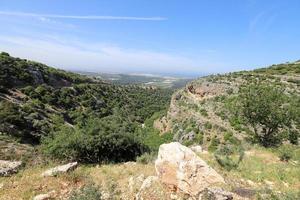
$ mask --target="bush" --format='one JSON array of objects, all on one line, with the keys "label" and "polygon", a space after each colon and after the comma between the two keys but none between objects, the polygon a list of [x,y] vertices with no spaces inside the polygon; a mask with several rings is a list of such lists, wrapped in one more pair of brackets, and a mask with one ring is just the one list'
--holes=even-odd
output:
[{"label": "bush", "polygon": [[137,157],[136,161],[139,163],[143,164],[147,164],[153,162],[156,158],[156,153],[153,152],[149,153],[148,152],[141,155],[142,156]]},{"label": "bush", "polygon": [[217,150],[218,148],[219,143],[220,145],[220,141],[217,137],[213,137],[215,138],[212,138],[209,146],[208,149],[209,152],[213,152]]},{"label": "bush", "polygon": [[285,161],[286,162],[290,160],[293,156],[293,149],[291,145],[282,145],[279,149],[279,157],[281,161]]},{"label": "bush", "polygon": [[72,192],[68,200],[99,200],[103,199],[100,197],[102,196],[100,191],[99,188],[93,185],[87,185],[80,189],[80,190]]},{"label": "bush", "polygon": [[112,133],[100,132],[95,135],[88,134],[88,131],[83,128],[82,129],[76,128],[64,127],[58,132],[54,136],[45,138],[42,143],[42,149],[44,154],[50,157],[55,159],[70,160],[74,160],[87,163],[110,162],[120,162],[134,160],[136,159],[136,157],[147,151],[147,147],[132,134],[126,133]]},{"label": "bush", "polygon": [[238,167],[240,163],[243,159],[244,155],[244,150],[240,147],[236,147],[226,144],[228,145],[221,145],[218,149],[214,154],[216,160],[219,165],[228,171],[238,168]]},{"label": "bush", "polygon": [[224,135],[224,141],[227,142],[228,142],[235,145],[239,145],[241,143],[240,140],[239,141],[236,137],[235,138],[231,132],[226,132]]}]

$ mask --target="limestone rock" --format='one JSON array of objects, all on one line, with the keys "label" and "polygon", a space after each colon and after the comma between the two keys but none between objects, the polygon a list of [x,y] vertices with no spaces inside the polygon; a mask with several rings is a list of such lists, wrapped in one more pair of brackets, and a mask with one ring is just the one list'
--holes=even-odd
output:
[{"label": "limestone rock", "polygon": [[52,191],[46,194],[40,194],[34,197],[33,200],[46,200],[53,199],[53,195],[55,194],[55,191]]},{"label": "limestone rock", "polygon": [[221,176],[204,161],[200,158],[189,148],[184,146],[177,142],[173,142],[168,144],[164,144],[160,146],[157,160],[155,161],[155,165],[156,171],[161,182],[173,188],[178,189],[184,193],[188,194],[192,196],[197,197],[205,189],[213,185],[218,184],[225,183],[223,177]]},{"label": "limestone rock", "polygon": [[49,176],[56,176],[58,174],[65,173],[76,168],[78,164],[77,162],[72,162],[74,163],[69,163],[65,165],[58,166],[54,168],[48,170],[43,173],[42,176],[46,177]]},{"label": "limestone rock", "polygon": [[131,176],[128,181],[128,187],[130,191],[130,192],[134,192],[135,190],[138,191],[138,190],[142,184],[145,178],[144,174],[142,174],[138,176]]},{"label": "limestone rock", "polygon": [[143,200],[142,196],[141,198],[141,193],[145,190],[151,187],[154,182],[158,181],[158,177],[156,176],[150,176],[146,178],[143,182],[137,194],[136,193],[136,198],[134,199],[139,200]]},{"label": "limestone rock", "polygon": [[199,200],[212,200],[210,199],[219,200],[233,200],[233,194],[229,192],[222,190],[224,189],[218,188],[206,188],[199,196]]},{"label": "limestone rock", "polygon": [[202,147],[199,145],[194,145],[189,148],[196,153],[202,153]]},{"label": "limestone rock", "polygon": [[21,161],[12,161],[0,160],[0,176],[8,176],[12,174],[17,172],[20,167],[21,167],[22,163]]}]

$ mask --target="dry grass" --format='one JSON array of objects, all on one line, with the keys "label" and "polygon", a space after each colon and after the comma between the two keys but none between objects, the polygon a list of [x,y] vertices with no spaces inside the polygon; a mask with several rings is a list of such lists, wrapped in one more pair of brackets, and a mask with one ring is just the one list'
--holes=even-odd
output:
[{"label": "dry grass", "polygon": [[209,165],[216,169],[219,173],[223,175],[229,184],[228,185],[233,189],[238,187],[252,189],[259,191],[264,188],[268,188],[274,191],[283,192],[283,193],[296,192],[300,191],[300,165],[292,161],[288,162],[282,162],[275,153],[263,148],[259,148],[255,147],[248,151],[247,151],[243,160],[239,166],[237,170],[233,170],[229,172],[221,168],[215,160],[213,154],[200,154],[200,156],[209,163]]},{"label": "dry grass", "polygon": [[[0,177],[0,185],[4,184],[0,190],[0,200],[11,200],[32,199],[35,195],[47,193],[54,190],[55,192],[55,199],[66,199],[70,192],[92,182],[96,184],[102,192],[111,194],[111,199],[133,199],[141,186],[143,179],[156,174],[153,163],[145,165],[131,162],[127,163],[119,164],[112,164],[96,166],[80,166],[74,171],[67,174],[56,176],[58,177],[42,177],[41,174],[50,167],[39,167],[39,166],[26,169],[11,177]],[[164,190],[160,184],[155,184],[155,188],[151,187],[149,191],[145,191],[141,194],[147,198],[143,199],[167,199],[168,192]],[[132,176],[134,183],[133,188],[129,189],[129,180]],[[139,183],[138,181],[138,176],[144,177]]]},{"label": "dry grass", "polygon": [[[33,196],[49,192],[55,190],[55,199],[66,199],[70,192],[92,182],[96,184],[102,192],[111,194],[111,199],[133,199],[141,186],[143,180],[147,177],[156,175],[154,164],[152,163],[146,165],[132,162],[127,163],[102,165],[97,166],[87,165],[81,165],[74,171],[67,174],[54,177],[43,178],[40,174],[52,166],[37,166],[28,168],[11,177],[1,177],[0,180],[0,200],[7,200],[32,199]],[[238,188],[245,188],[257,191],[270,187],[273,191],[279,191],[284,193],[300,191],[300,165],[292,161],[288,162],[284,162],[280,161],[275,153],[265,149],[256,147],[247,151],[244,159],[237,170],[233,170],[229,172],[221,168],[210,153],[199,154],[205,160],[224,177],[227,183],[227,189],[232,190]],[[150,199],[170,199],[170,193],[165,187],[158,183],[154,183],[152,187],[145,190],[142,194],[145,200]],[[130,185],[130,179],[135,183]]]}]

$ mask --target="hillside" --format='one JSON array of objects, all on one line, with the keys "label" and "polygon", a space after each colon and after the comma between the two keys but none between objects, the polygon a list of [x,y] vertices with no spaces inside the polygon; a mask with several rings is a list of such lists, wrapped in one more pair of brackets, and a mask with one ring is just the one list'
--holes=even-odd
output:
[{"label": "hillside", "polygon": [[[300,179],[299,175],[300,151],[299,141],[300,137],[300,62],[275,65],[252,71],[247,71],[203,77],[189,83],[183,88],[173,94],[167,115],[155,121],[154,126],[159,129],[162,135],[171,133],[174,140],[189,146],[199,145],[206,150],[206,155],[199,155],[205,159],[216,169],[228,179],[227,183],[233,188],[250,188],[257,191],[264,188],[279,194],[287,194],[280,197],[274,194],[266,199],[295,199],[292,194],[299,192]],[[261,199],[256,196],[252,199]],[[258,194],[264,194],[261,190]]]},{"label": "hillside", "polygon": [[[282,92],[288,96],[292,97],[295,103],[299,103],[300,89],[300,63],[294,63],[274,65],[267,68],[263,68],[252,71],[237,72],[221,75],[215,75],[204,77],[189,83],[182,89],[173,94],[169,110],[167,115],[156,122],[156,126],[163,132],[173,131],[174,139],[178,140],[182,142],[194,139],[196,133],[201,133],[203,136],[203,144],[209,146],[209,139],[215,137],[221,137],[226,133],[232,134],[241,139],[245,136],[247,131],[251,131],[249,126],[243,123],[240,117],[237,109],[240,103],[238,98],[243,88],[249,85],[265,85],[276,88],[282,89]],[[299,131],[299,123],[295,123],[293,127]],[[297,105],[293,109],[298,110]]]},{"label": "hillside", "polygon": [[[9,56],[7,53],[0,53],[0,129],[1,135],[10,141],[17,139],[19,142],[34,145],[39,145],[42,139],[49,142],[59,133],[69,130],[73,131],[78,130],[98,135],[120,134],[122,137],[128,135],[133,137],[138,134],[144,134],[141,130],[142,124],[155,113],[165,110],[171,94],[171,90],[157,89],[147,87],[143,87],[132,85],[124,86],[106,83],[99,80],[92,79],[85,76],[57,69],[35,62]],[[5,157],[4,153],[1,157]]]}]

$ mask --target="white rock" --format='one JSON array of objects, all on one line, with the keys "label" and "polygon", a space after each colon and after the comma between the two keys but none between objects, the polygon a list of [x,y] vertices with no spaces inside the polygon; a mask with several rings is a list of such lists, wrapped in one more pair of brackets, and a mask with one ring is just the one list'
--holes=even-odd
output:
[{"label": "white rock", "polygon": [[212,185],[220,183],[225,183],[223,177],[221,176],[204,161],[200,158],[189,148],[184,146],[177,142],[173,142],[168,144],[164,144],[160,146],[157,160],[155,161],[155,165],[156,171],[161,182],[172,187],[179,189],[183,192],[196,197],[206,188]]},{"label": "white rock", "polygon": [[199,145],[194,145],[189,148],[192,150],[196,153],[202,153],[202,147]]},{"label": "white rock", "polygon": [[78,164],[77,162],[72,162],[74,163],[69,163],[65,165],[58,166],[54,168],[48,170],[43,173],[42,176],[46,177],[49,176],[56,176],[58,174],[65,173],[76,168]]},{"label": "white rock", "polygon": [[140,187],[142,184],[145,178],[144,174],[142,174],[136,177],[137,176],[131,176],[128,181],[128,186],[130,191],[133,192],[135,189],[140,188]]},{"label": "white rock", "polygon": [[32,199],[35,200],[46,200],[51,198],[51,195],[49,194],[41,194],[36,196]]},{"label": "white rock", "polygon": [[20,167],[21,167],[22,163],[21,161],[12,161],[0,160],[0,176],[8,176],[12,174],[17,172]]},{"label": "white rock", "polygon": [[170,198],[171,200],[175,200],[178,199],[177,195],[172,193],[171,195],[170,193]]},{"label": "white rock", "polygon": [[158,180],[158,177],[156,176],[150,176],[148,177],[144,180],[140,189],[141,190],[147,189],[147,188],[151,187],[152,183]]},{"label": "white rock", "polygon": [[56,191],[52,191],[46,194],[40,194],[34,197],[33,200],[48,200],[52,198],[52,196],[55,192]]},{"label": "white rock", "polygon": [[153,183],[153,182],[158,181],[158,177],[156,176],[150,176],[146,178],[143,182],[137,194],[136,195],[136,200],[141,200],[144,198],[141,198],[141,194],[145,189],[150,188]]}]

